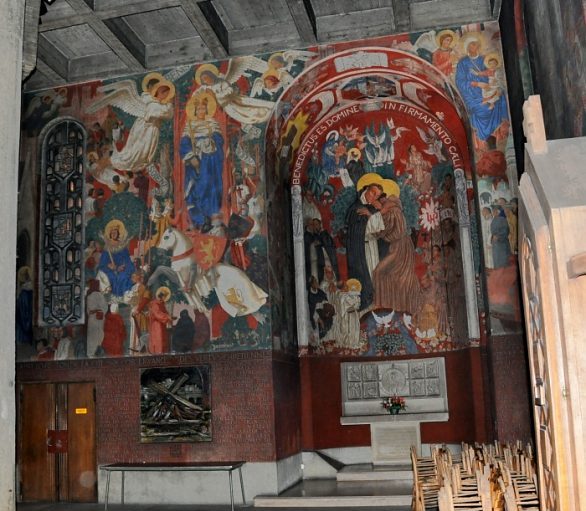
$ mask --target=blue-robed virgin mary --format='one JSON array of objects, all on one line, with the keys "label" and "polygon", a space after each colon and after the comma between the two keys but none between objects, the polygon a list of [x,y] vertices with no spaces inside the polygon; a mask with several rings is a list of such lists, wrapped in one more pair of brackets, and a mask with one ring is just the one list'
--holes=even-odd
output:
[{"label": "blue-robed virgin mary", "polygon": [[212,94],[207,92],[194,95],[186,107],[188,118],[180,143],[180,154],[185,166],[184,193],[187,210],[193,226],[199,229],[210,222],[211,216],[220,212],[223,191],[222,178],[224,155],[224,141],[218,122],[211,118],[216,107],[216,103]]},{"label": "blue-robed virgin mary", "polygon": [[506,100],[503,94],[490,104],[483,99],[483,87],[488,87],[489,78],[484,60],[484,56],[480,54],[480,40],[474,37],[469,37],[466,42],[467,55],[460,60],[457,65],[455,79],[457,87],[463,98],[470,116],[470,122],[475,131],[476,135],[480,140],[485,141],[490,137],[503,121],[508,120],[508,113]]}]

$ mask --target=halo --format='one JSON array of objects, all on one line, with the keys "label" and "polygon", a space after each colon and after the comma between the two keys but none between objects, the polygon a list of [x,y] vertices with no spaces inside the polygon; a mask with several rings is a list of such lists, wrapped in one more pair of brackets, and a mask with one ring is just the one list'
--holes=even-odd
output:
[{"label": "halo", "polygon": [[498,62],[498,66],[502,65],[501,56],[496,52],[490,52],[485,56],[484,60],[484,64],[488,69],[488,62],[493,59],[494,59]]},{"label": "halo", "polygon": [[208,71],[212,73],[216,76],[219,76],[219,72],[218,67],[214,65],[209,63],[206,63],[199,66],[195,73],[195,80],[198,85],[202,85],[201,82],[201,75],[204,71]]},{"label": "halo", "polygon": [[383,189],[383,193],[387,196],[391,196],[400,197],[400,189],[398,185],[394,180],[388,179],[382,179],[381,185]]},{"label": "halo", "polygon": [[155,79],[159,82],[164,80],[164,78],[162,74],[158,72],[151,72],[146,75],[145,76],[142,81],[142,89],[144,92],[148,92],[147,87],[148,82],[154,79]]},{"label": "halo", "polygon": [[169,87],[169,93],[162,101],[161,99],[159,103],[166,104],[173,100],[176,92],[175,85],[171,82],[165,79],[161,80],[154,88],[150,94],[155,98],[157,93],[160,88],[165,87]]},{"label": "halo", "polygon": [[187,119],[191,121],[196,119],[196,108],[200,101],[207,101],[207,110],[206,114],[205,119],[208,119],[214,116],[217,108],[217,102],[214,94],[210,91],[201,91],[200,91],[192,95],[188,101],[185,108],[186,114]]},{"label": "halo", "polygon": [[280,80],[278,71],[271,67],[269,67],[269,69],[262,74],[262,78],[263,80],[268,77],[274,77],[278,79],[276,80]]},{"label": "halo", "polygon": [[164,294],[163,301],[166,302],[170,299],[171,295],[171,293],[170,289],[166,286],[162,286],[157,289],[157,290],[154,297],[158,298],[159,294],[162,293]]},{"label": "halo", "polygon": [[354,147],[355,148],[351,148],[347,153],[347,156],[350,157],[358,159],[360,158],[362,154],[360,150],[358,148]]},{"label": "halo", "polygon": [[28,278],[32,278],[32,271],[30,267],[28,266],[23,266],[18,270],[17,275],[17,280],[19,283],[23,283],[27,280],[27,276]]},{"label": "halo", "polygon": [[326,136],[326,140],[330,140],[330,136],[333,134],[334,135],[334,139],[335,141],[339,140],[339,136],[340,136],[338,131],[334,130],[333,130],[329,132],[328,133]]},{"label": "halo", "polygon": [[367,173],[360,177],[356,185],[357,192],[373,184],[379,185],[382,189],[383,183],[383,179],[379,174],[375,173]]},{"label": "halo", "polygon": [[483,35],[479,32],[467,32],[460,38],[460,42],[465,53],[467,53],[467,48],[470,43],[474,41],[478,42],[481,48],[485,46],[485,41]]},{"label": "halo", "polygon": [[124,224],[121,220],[117,219],[113,219],[107,223],[104,229],[105,239],[107,243],[110,239],[110,235],[113,229],[117,228],[119,232],[120,236],[120,241],[126,240],[128,234],[126,228]]},{"label": "halo", "polygon": [[348,291],[352,291],[359,292],[362,290],[362,286],[360,281],[354,278],[353,278],[346,280],[346,286],[348,290]]},{"label": "halo", "polygon": [[281,58],[283,61],[283,52],[276,52],[269,57],[267,62],[269,66],[274,68],[274,66],[273,61],[278,58]]},{"label": "halo", "polygon": [[443,39],[447,36],[448,36],[452,37],[452,41],[449,47],[453,47],[457,41],[457,37],[458,37],[454,31],[447,29],[448,30],[443,30],[439,32],[436,36],[436,41],[438,46],[441,47],[441,43]]}]

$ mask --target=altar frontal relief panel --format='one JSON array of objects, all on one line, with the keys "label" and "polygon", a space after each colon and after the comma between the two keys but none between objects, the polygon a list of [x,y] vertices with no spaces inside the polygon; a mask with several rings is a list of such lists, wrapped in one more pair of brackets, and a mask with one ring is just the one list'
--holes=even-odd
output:
[{"label": "altar frontal relief panel", "polygon": [[413,414],[448,412],[445,364],[443,358],[437,357],[416,360],[405,360],[378,362],[350,362],[341,364],[342,406],[342,413],[343,417],[362,416],[388,415],[388,411],[381,404],[384,397],[399,396],[405,398],[406,408],[404,413]]}]

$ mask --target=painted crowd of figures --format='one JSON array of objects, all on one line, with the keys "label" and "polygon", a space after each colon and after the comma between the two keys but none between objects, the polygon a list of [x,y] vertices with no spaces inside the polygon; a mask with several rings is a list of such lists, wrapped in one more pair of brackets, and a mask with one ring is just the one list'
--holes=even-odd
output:
[{"label": "painted crowd of figures", "polygon": [[[19,274],[17,340],[32,347],[26,357],[69,358],[270,347],[269,270],[265,216],[264,129],[281,94],[319,53],[315,51],[282,51],[266,57],[238,57],[226,63],[191,66],[108,83],[82,85],[32,97],[23,116],[23,132],[33,148],[44,124],[61,115],[80,119],[88,132],[83,211],[85,222],[86,325],[46,328],[33,332],[33,273],[28,267]],[[351,120],[333,129],[312,152],[304,183],[305,268],[308,300],[316,350],[331,347],[372,354],[451,349],[458,341],[454,335],[465,323],[461,302],[462,275],[452,167],[437,135],[423,124],[405,125],[390,116],[379,123]],[[489,269],[507,266],[514,247],[516,208],[501,171],[500,157],[508,136],[508,119],[500,56],[495,51],[482,53],[485,36],[482,32],[463,34],[448,30],[423,34],[416,42],[391,43],[422,55],[453,81],[468,108],[480,168],[489,186],[501,184],[501,189],[488,189],[490,216],[483,210],[484,259]],[[356,86],[370,97],[396,93],[394,84],[359,79]],[[426,226],[418,217],[425,206],[441,215],[436,225]],[[34,151],[23,159],[24,171],[34,174],[37,159]]]}]

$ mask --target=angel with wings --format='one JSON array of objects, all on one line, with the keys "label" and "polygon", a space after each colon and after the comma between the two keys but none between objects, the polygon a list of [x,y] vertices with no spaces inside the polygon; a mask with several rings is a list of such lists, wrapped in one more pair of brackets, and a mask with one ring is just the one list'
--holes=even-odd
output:
[{"label": "angel with wings", "polygon": [[455,49],[459,39],[458,35],[453,31],[448,29],[437,32],[433,30],[423,33],[417,40],[414,45],[415,50],[425,56],[431,55],[431,63],[435,66],[446,76],[451,76],[454,70],[454,67],[460,57],[458,53]]},{"label": "angel with wings", "polygon": [[142,81],[143,92],[139,95],[135,82],[131,80],[124,80],[101,86],[97,91],[106,93],[86,110],[89,115],[111,105],[137,118],[131,128],[125,145],[119,150],[114,146],[110,161],[111,167],[118,170],[133,172],[139,171],[152,163],[158,146],[161,122],[173,118],[173,105],[171,101],[175,95],[175,85],[158,73],[148,73]]},{"label": "angel with wings", "polygon": [[417,126],[417,130],[421,139],[428,147],[423,152],[429,155],[434,156],[437,158],[438,163],[442,163],[448,160],[447,159],[443,151],[443,145],[437,134],[430,127],[427,131]]},{"label": "angel with wings", "polygon": [[289,83],[292,79],[289,71],[295,58],[305,58],[301,54],[309,52],[283,52],[283,56],[273,55],[268,62],[254,56],[238,57],[232,59],[225,74],[221,73],[215,65],[208,63],[199,66],[195,74],[195,82],[203,89],[211,91],[215,96],[218,104],[227,115],[243,124],[254,124],[266,122],[271,115],[275,102],[241,94],[236,83],[241,77],[250,78],[253,71],[261,74],[260,82],[253,86],[252,96],[259,95],[265,90],[270,93],[274,93],[280,88],[283,81]]},{"label": "angel with wings", "polygon": [[391,118],[386,121],[388,130],[381,124],[379,134],[375,133],[373,126],[372,131],[367,129],[365,135],[368,142],[365,152],[368,161],[373,169],[389,165],[393,165],[395,155],[394,148],[394,143],[401,137],[402,133],[410,129],[403,127],[395,127],[393,119]]},{"label": "angel with wings", "polygon": [[274,102],[250,97],[241,94],[236,83],[239,78],[251,76],[247,71],[252,70],[263,73],[266,68],[266,62],[256,57],[238,57],[231,60],[226,73],[222,75],[216,66],[208,63],[200,65],[195,74],[195,80],[202,90],[208,90],[214,94],[218,104],[228,116],[243,124],[251,124],[262,123],[268,120],[274,106]]},{"label": "angel with wings", "polygon": [[[271,55],[265,64],[266,68],[262,75],[253,82],[251,93],[253,97],[261,96],[264,93],[272,95],[289,86],[294,80],[291,71],[296,61],[300,61],[305,62],[317,54],[316,53],[307,51],[295,50],[287,50],[289,51],[278,52]],[[261,63],[260,67],[264,67]]]}]

